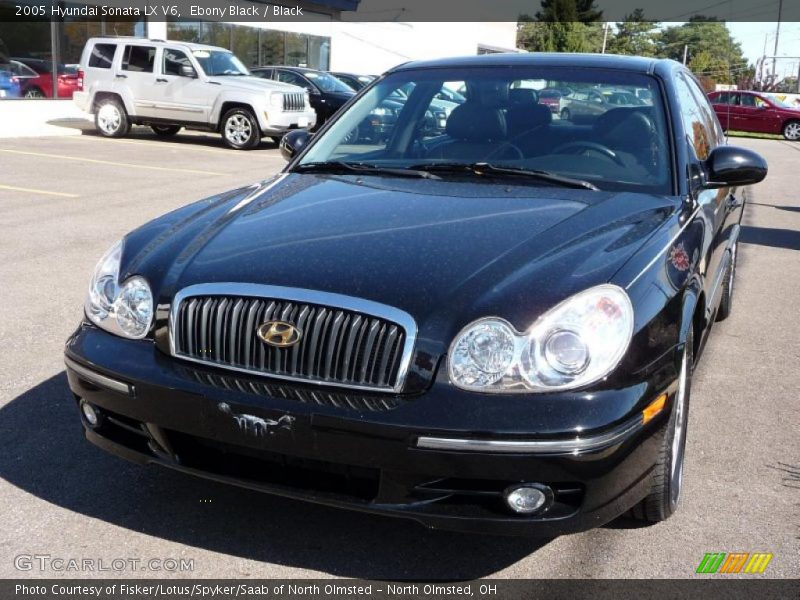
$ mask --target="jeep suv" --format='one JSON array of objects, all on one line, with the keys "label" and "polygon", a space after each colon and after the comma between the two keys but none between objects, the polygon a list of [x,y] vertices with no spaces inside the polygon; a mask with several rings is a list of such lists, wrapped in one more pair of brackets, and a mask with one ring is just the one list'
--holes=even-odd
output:
[{"label": "jeep suv", "polygon": [[233,53],[222,48],[185,42],[114,37],[89,39],[82,54],[80,65],[85,87],[73,96],[76,103],[84,112],[94,113],[97,130],[106,137],[120,137],[127,134],[132,124],[149,125],[158,136],[173,136],[182,128],[219,132],[227,146],[236,149],[249,149],[259,145],[262,136],[270,136],[276,141],[288,130],[315,126],[316,114],[310,105],[307,92],[296,86],[254,77]]}]

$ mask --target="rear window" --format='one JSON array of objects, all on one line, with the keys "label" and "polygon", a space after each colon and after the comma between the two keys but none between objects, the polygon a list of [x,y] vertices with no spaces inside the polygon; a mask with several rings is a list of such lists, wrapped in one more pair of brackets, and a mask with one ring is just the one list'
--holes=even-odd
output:
[{"label": "rear window", "polygon": [[138,72],[153,72],[155,54],[156,50],[154,47],[131,45],[125,47],[125,52],[123,59],[122,69],[127,71]]},{"label": "rear window", "polygon": [[106,69],[111,68],[116,47],[116,44],[95,44],[91,53],[88,66],[95,68],[102,68]]}]

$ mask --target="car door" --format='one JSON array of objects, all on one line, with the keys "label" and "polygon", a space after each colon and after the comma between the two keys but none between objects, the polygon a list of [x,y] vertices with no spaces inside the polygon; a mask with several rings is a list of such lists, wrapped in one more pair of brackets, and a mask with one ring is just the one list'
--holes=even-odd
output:
[{"label": "car door", "polygon": [[[722,289],[722,279],[727,263],[724,259],[733,227],[737,225],[741,219],[743,205],[738,196],[742,191],[734,188],[721,188],[717,189],[699,189],[696,193],[696,200],[705,226],[703,253],[701,265],[704,265],[706,297],[710,307],[717,300]],[[699,161],[705,160],[714,148],[725,143],[724,135],[715,118],[714,112],[705,93],[688,73],[680,73],[676,78],[676,88],[678,101],[681,106],[681,114],[688,139],[685,141],[691,146],[690,153],[694,154]]]},{"label": "car door", "polygon": [[[199,67],[185,50],[173,47],[164,47],[160,53],[158,73],[155,79],[154,90],[156,97],[155,116],[166,121],[207,123],[213,102],[219,88],[199,78]],[[194,73],[194,78],[184,74],[181,68],[186,66],[191,67]]]},{"label": "car door", "polygon": [[309,101],[312,107],[316,111],[317,117],[317,125],[322,124],[329,117],[332,112],[320,90],[307,79],[301,75],[292,71],[283,69],[275,69],[275,73],[273,79],[303,88],[307,90],[309,95]]},{"label": "car door", "polygon": [[123,48],[121,60],[115,73],[115,82],[114,87],[123,97],[127,97],[132,103],[137,116],[153,117],[157,115],[156,107],[157,93],[155,83],[155,72],[156,46],[144,44],[126,44]]},{"label": "car door", "polygon": [[756,95],[747,93],[739,93],[739,104],[734,114],[734,125],[733,129],[750,132],[766,132],[769,128],[765,123],[763,109],[758,106]]}]

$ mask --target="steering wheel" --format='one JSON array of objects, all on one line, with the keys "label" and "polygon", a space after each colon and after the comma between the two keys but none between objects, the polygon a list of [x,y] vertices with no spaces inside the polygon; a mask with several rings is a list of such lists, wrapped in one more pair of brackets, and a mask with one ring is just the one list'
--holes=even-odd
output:
[{"label": "steering wheel", "polygon": [[586,150],[592,150],[598,153],[602,156],[609,159],[621,167],[626,168],[626,166],[615,152],[609,148],[601,144],[587,141],[574,141],[562,144],[558,146],[551,151],[552,154],[557,154],[562,151],[579,150],[573,154],[582,154]]},{"label": "steering wheel", "polygon": [[512,160],[521,160],[525,158],[523,153],[521,149],[517,146],[509,141],[504,141],[506,142],[501,143],[498,147],[484,157],[483,160],[487,160],[493,157],[495,157],[505,149],[508,148],[512,150],[517,156],[514,158],[509,159]]}]

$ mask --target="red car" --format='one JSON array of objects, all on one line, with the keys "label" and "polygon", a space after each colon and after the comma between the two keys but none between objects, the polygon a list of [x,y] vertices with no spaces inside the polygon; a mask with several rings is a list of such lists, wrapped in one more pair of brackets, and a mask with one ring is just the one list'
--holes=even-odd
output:
[{"label": "red car", "polygon": [[[52,63],[48,60],[25,58],[12,58],[11,62],[12,68],[21,86],[21,95],[26,98],[53,98]],[[59,63],[57,74],[57,98],[72,98],[74,91],[82,90],[82,77],[78,70]]]},{"label": "red car", "polygon": [[788,140],[796,141],[800,140],[800,110],[765,94],[749,91],[717,91],[708,94],[710,100],[724,130],[731,130],[760,133],[781,134]]}]

